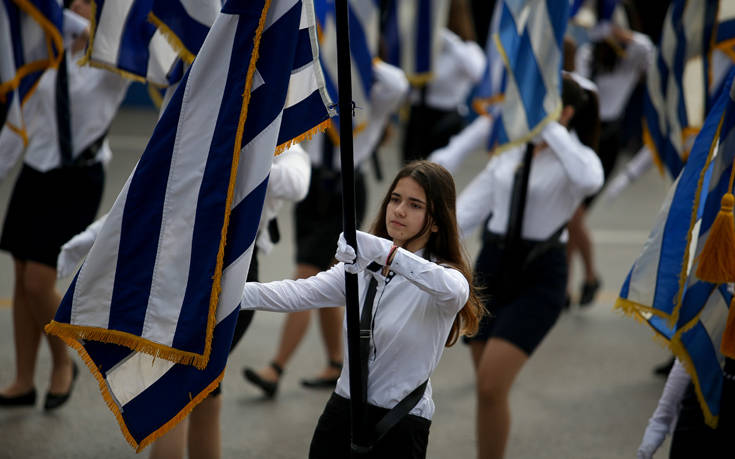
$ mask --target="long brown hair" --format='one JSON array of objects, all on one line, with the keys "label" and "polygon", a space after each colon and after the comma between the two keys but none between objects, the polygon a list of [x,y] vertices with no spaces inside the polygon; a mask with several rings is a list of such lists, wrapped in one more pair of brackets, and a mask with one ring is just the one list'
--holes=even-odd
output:
[{"label": "long brown hair", "polygon": [[429,231],[432,225],[437,225],[438,231],[432,232],[424,249],[424,257],[428,259],[435,258],[440,262],[448,265],[462,273],[469,283],[470,291],[468,300],[456,317],[445,345],[449,347],[455,343],[460,335],[472,335],[477,332],[480,319],[486,310],[479,299],[472,281],[472,272],[459,240],[456,218],[456,191],[452,176],[443,166],[426,161],[415,161],[406,165],[398,172],[381,205],[370,231],[374,235],[390,239],[386,225],[386,211],[392,193],[400,179],[407,177],[414,179],[423,189],[427,198],[426,216],[423,229],[413,239],[417,238]]}]

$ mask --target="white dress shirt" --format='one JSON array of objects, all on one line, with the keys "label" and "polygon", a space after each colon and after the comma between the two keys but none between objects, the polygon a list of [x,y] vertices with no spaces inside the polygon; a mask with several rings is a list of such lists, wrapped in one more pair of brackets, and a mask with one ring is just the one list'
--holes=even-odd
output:
[{"label": "white dress shirt", "polygon": [[[583,199],[599,190],[603,183],[603,170],[599,159],[595,152],[584,145],[562,125],[552,121],[542,130],[541,138],[548,146],[536,153],[532,159],[522,231],[522,238],[530,240],[545,240],[569,220]],[[521,162],[526,147],[523,145],[492,157],[485,168],[460,194],[457,204],[458,225],[462,236],[466,237],[492,213],[486,229],[494,233],[505,234],[508,222],[508,216],[514,172]]]},{"label": "white dress shirt", "polygon": [[628,44],[625,50],[625,55],[611,72],[598,74],[592,77],[592,43],[588,43],[580,47],[575,58],[575,70],[584,77],[589,78],[593,79],[599,88],[600,116],[601,121],[613,121],[620,118],[631,95],[642,74],[644,74],[654,58],[655,47],[647,36],[636,32],[632,32],[632,39]]},{"label": "white dress shirt", "polygon": [[[442,29],[441,33],[442,47],[435,66],[434,77],[427,86],[426,103],[429,107],[450,111],[464,106],[470,91],[475,84],[479,82],[483,75],[486,64],[486,57],[484,51],[473,41],[464,41],[458,36],[447,29]],[[415,90],[412,96],[413,102],[417,102],[419,98],[419,93]]]},{"label": "white dress shirt", "polygon": [[[101,136],[109,127],[125,95],[130,82],[114,72],[86,66],[80,66],[76,63],[83,55],[83,50],[67,56],[67,66],[70,104],[72,153],[74,158]],[[61,154],[59,149],[56,110],[56,69],[50,69],[45,71],[40,79],[36,90],[23,107],[23,115],[28,127],[29,141],[25,154],[25,164],[39,171],[44,172],[60,167],[62,163]],[[111,152],[106,139],[96,156],[97,161],[107,162],[111,157]]]},{"label": "white dress shirt", "polygon": [[[466,303],[469,295],[469,283],[459,271],[423,259],[420,255],[399,248],[390,267],[396,275],[387,277],[365,271],[357,275],[361,312],[370,277],[375,276],[378,282],[373,309],[374,326],[368,365],[368,378],[367,399],[370,404],[390,409],[430,377],[441,358],[449,332],[457,314]],[[345,304],[344,263],[339,263],[328,270],[307,279],[285,280],[266,283],[245,283],[241,304],[243,309],[289,312],[325,307],[341,306]],[[431,420],[435,408],[432,398],[432,391],[430,381],[422,398],[410,413]],[[347,355],[335,390],[337,394],[349,399],[349,358]],[[344,343],[346,349],[346,322]]]},{"label": "white dress shirt", "polygon": [[274,158],[271,169],[260,222],[258,230],[258,237],[255,244],[265,255],[272,250],[273,243],[265,229],[271,219],[275,217],[285,202],[297,202],[302,200],[306,197],[309,188],[311,172],[309,157],[301,146],[296,144]]}]

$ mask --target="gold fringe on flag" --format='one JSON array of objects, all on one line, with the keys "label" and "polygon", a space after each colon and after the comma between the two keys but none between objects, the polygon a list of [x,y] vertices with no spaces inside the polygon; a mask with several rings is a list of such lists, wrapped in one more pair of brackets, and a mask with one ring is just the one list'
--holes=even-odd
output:
[{"label": "gold fringe on flag", "polygon": [[168,27],[163,21],[151,12],[149,12],[148,17],[149,22],[156,26],[156,27],[167,40],[172,47],[177,53],[187,64],[191,64],[195,58],[194,54],[189,51],[175,32]]},{"label": "gold fringe on flag", "polygon": [[731,170],[728,191],[722,196],[721,207],[711,227],[705,244],[698,258],[699,262],[695,275],[701,280],[717,284],[731,282],[735,282],[735,222],[733,212],[733,207],[735,203],[735,198],[732,193],[733,183],[735,176],[735,167],[731,166]]}]

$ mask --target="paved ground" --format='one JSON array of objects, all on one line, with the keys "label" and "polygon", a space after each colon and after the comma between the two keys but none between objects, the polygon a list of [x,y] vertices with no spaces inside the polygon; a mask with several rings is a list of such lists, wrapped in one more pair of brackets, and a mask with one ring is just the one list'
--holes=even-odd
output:
[{"label": "paved ground", "polygon": [[[648,328],[611,310],[617,290],[644,241],[669,183],[653,171],[627,190],[611,205],[598,205],[589,217],[597,252],[597,266],[605,285],[595,306],[582,310],[574,308],[563,316],[523,370],[512,392],[513,421],[507,458],[632,458],[664,382],[652,375],[651,368],[667,358],[667,351],[654,342]],[[231,357],[224,383],[223,448],[224,458],[305,458],[313,428],[329,393],[302,389],[298,380],[311,375],[323,364],[323,354],[317,326],[313,326],[283,378],[277,399],[265,400],[240,377],[243,365],[265,365],[273,353],[283,316],[273,313],[257,313],[251,328]],[[0,411],[0,458],[118,458],[137,457],[123,437],[111,412],[107,409],[90,373],[83,371],[69,404],[54,414],[44,414],[38,407]],[[475,457],[473,373],[467,348],[460,344],[448,350],[432,379],[437,409],[430,436],[429,458]],[[156,119],[154,112],[130,110],[122,111],[110,133],[115,158],[110,166],[102,212],[108,209],[140,154]],[[12,261],[6,253],[0,254],[0,361],[0,388],[12,381],[14,366],[11,317]],[[289,212],[285,211],[281,219],[282,241],[270,256],[262,258],[261,277],[267,281],[291,276],[293,247]],[[479,154],[467,162],[456,178],[460,189],[483,164],[486,158]],[[41,395],[45,391],[50,365],[48,351],[43,347],[35,380]],[[393,176],[397,163],[395,147],[380,152],[387,175]],[[14,176],[0,184],[0,218],[4,213]],[[369,172],[372,204],[382,195],[387,183],[375,183]],[[467,242],[468,252],[474,256],[478,251],[477,237]],[[665,444],[658,457],[665,457],[668,448]],[[63,293],[68,281],[60,281],[59,288]]]}]

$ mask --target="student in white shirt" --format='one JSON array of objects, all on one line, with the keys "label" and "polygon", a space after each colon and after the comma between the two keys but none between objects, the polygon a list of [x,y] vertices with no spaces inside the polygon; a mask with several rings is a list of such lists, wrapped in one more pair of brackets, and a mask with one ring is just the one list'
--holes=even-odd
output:
[{"label": "student in white shirt", "polygon": [[[461,252],[455,216],[455,191],[452,176],[443,167],[424,161],[409,164],[399,171],[382,203],[370,233],[358,232],[357,253],[340,237],[336,258],[342,262],[308,279],[244,284],[241,308],[286,312],[343,305],[345,301],[345,270],[358,274],[360,312],[367,306],[366,298],[373,283],[374,300],[372,304],[371,337],[367,362],[367,418],[371,427],[385,413],[418,388],[424,387],[423,393],[408,414],[375,445],[367,457],[384,458],[425,458],[430,423],[434,410],[429,377],[437,366],[445,346],[452,345],[460,335],[474,333],[483,309],[471,285],[471,272]],[[312,441],[309,458],[350,457],[349,365],[344,365],[335,390],[318,422]]]},{"label": "student in white shirt", "polygon": [[[29,134],[29,142],[25,152],[24,165],[16,182],[8,208],[0,240],[0,248],[13,256],[15,276],[13,305],[16,363],[16,374],[14,382],[0,392],[0,406],[30,406],[35,404],[34,371],[43,328],[53,317],[61,298],[55,289],[57,258],[61,245],[94,220],[101,200],[104,182],[104,164],[111,156],[106,137],[107,130],[126,92],[129,82],[113,72],[89,67],[80,67],[75,63],[81,57],[87,41],[87,33],[83,33],[73,41],[60,65],[60,71],[49,69],[42,76],[35,91],[23,108]],[[59,338],[48,336],[52,359],[51,377],[43,408],[51,411],[64,404],[70,396],[77,369],[67,352],[67,348]],[[75,0],[70,9],[88,20],[91,15],[91,1]],[[68,87],[68,114],[62,114],[64,104],[57,99],[57,88]],[[68,130],[68,136],[58,134]]]},{"label": "student in white shirt", "polygon": [[[575,128],[585,140],[589,129],[582,129],[578,123],[591,120],[583,115],[588,96],[570,76],[564,75],[562,87],[563,108],[558,122],[551,122],[544,127],[535,145],[523,146],[493,156],[484,170],[467,186],[458,199],[458,223],[462,235],[469,235],[471,231],[486,222],[483,246],[477,258],[475,272],[479,288],[486,287],[488,316],[483,319],[478,334],[469,340],[471,352],[477,375],[477,416],[478,458],[502,458],[510,427],[509,393],[517,374],[557,320],[564,305],[567,271],[564,228],[581,201],[602,187],[603,171],[598,156],[567,129]],[[533,148],[525,211],[520,226],[520,241],[511,254],[505,249],[514,174],[523,158],[526,148]]]},{"label": "student in white shirt", "polygon": [[[329,268],[334,262],[333,254],[323,248],[335,245],[342,227],[341,215],[333,210],[341,208],[340,155],[339,148],[332,143],[325,133],[303,143],[312,163],[311,182],[307,197],[296,206],[294,214],[296,242],[296,269],[295,278],[307,278]],[[402,70],[376,59],[373,64],[375,81],[370,92],[370,120],[365,129],[356,136],[354,148],[356,210],[358,228],[364,215],[367,193],[360,166],[375,150],[389,117],[399,106],[408,92],[408,82]],[[267,397],[275,397],[282,373],[306,334],[312,314],[308,309],[291,313],[285,318],[278,345],[269,364],[257,370],[247,367],[243,371],[245,379],[263,391]],[[316,377],[301,380],[303,387],[333,389],[342,368],[341,324],[343,319],[341,308],[323,308],[318,311],[321,334],[325,349],[327,365]]]}]

